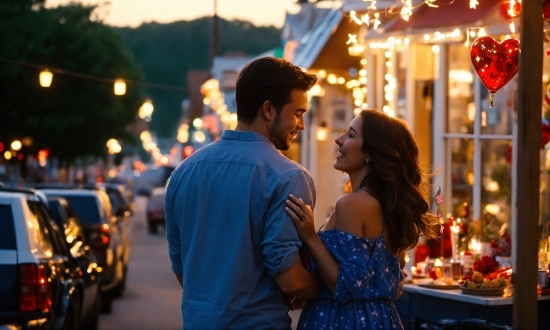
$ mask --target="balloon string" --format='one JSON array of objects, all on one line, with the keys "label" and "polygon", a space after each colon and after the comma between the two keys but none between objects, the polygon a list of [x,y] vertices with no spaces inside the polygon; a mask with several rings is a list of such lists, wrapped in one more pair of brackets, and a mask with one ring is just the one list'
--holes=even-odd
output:
[{"label": "balloon string", "polygon": [[494,94],[492,93],[490,93],[489,103],[489,107],[492,108],[494,107]]}]

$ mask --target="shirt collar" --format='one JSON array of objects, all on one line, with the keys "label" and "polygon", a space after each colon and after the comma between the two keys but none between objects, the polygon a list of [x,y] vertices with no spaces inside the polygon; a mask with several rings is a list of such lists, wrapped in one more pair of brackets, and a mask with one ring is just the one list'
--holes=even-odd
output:
[{"label": "shirt collar", "polygon": [[259,133],[251,131],[243,131],[229,130],[225,130],[222,135],[221,139],[231,140],[252,141],[258,141],[266,143],[273,145],[273,143],[267,138],[263,135]]}]

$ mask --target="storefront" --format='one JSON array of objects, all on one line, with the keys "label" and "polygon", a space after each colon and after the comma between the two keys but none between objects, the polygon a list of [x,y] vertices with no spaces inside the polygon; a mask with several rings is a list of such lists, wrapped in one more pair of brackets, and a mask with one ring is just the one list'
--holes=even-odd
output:
[{"label": "storefront", "polygon": [[[519,81],[519,74],[497,91],[491,106],[490,94],[474,69],[469,49],[477,37],[489,36],[499,42],[508,38],[522,39],[517,31],[520,27],[519,18],[509,19],[502,11],[506,1],[486,0],[477,2],[475,10],[466,0],[441,4],[436,8],[423,3],[415,7],[407,22],[398,16],[400,8],[392,8],[394,15],[379,15],[378,26],[362,24],[355,37],[349,34],[337,45],[325,46],[342,36],[337,33],[341,23],[331,28],[328,39],[319,38],[315,40],[317,51],[313,45],[298,47],[297,54],[306,68],[321,76],[325,94],[314,102],[308,137],[302,141],[302,161],[315,176],[319,196],[316,219],[324,219],[327,206],[342,192],[341,178],[329,175],[335,149],[329,146],[341,131],[339,119],[367,108],[375,108],[406,121],[415,135],[420,151],[420,161],[423,167],[433,173],[432,212],[440,211],[447,226],[454,224],[459,228],[458,252],[470,251],[481,256],[481,246],[489,245],[489,253],[513,264],[514,256],[520,259],[515,265],[514,274],[527,274],[530,282],[536,272],[527,269],[535,256],[534,245],[544,252],[549,220],[549,146],[541,135],[540,153],[535,160],[540,167],[540,211],[536,220],[525,210],[527,191],[525,186],[535,182],[528,173],[519,169],[528,161],[518,165],[515,157],[528,149],[521,142],[526,130],[522,123],[524,101],[516,99],[528,85],[538,85]],[[343,85],[329,84],[328,74],[342,50],[350,50],[364,48],[359,60],[361,64],[356,71],[340,68]],[[497,304],[504,305],[508,318],[499,320],[509,325],[512,317],[512,300],[517,299],[528,305],[531,292],[517,289],[512,298]],[[345,10],[347,0],[343,6],[341,22],[366,21],[362,16],[365,12]],[[545,55],[541,78],[544,88],[537,97],[543,98],[547,92],[550,58]],[[539,113],[536,126],[548,122],[550,98],[548,94]],[[322,123],[329,127],[327,141],[316,140],[315,135]],[[440,186],[445,201],[439,206],[433,199]],[[444,249],[434,249],[432,257],[450,257]],[[414,251],[410,252],[408,265],[415,265]],[[412,288],[408,296],[423,294]],[[510,243],[510,236],[512,243],[500,248],[501,239]],[[367,4],[355,4],[355,8],[367,9]],[[512,254],[521,246],[521,258]],[[520,313],[520,309],[514,302],[514,311]],[[520,226],[522,230],[521,238],[516,231]],[[523,74],[531,69],[524,65]],[[338,108],[345,109],[339,116]],[[323,57],[332,61],[319,61]]]}]

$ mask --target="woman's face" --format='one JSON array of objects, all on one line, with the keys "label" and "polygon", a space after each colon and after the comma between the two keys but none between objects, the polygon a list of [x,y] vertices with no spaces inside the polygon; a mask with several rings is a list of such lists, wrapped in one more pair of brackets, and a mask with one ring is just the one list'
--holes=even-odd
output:
[{"label": "woman's face", "polygon": [[368,154],[363,152],[361,148],[363,142],[362,131],[362,124],[363,118],[359,115],[351,121],[346,132],[335,139],[335,141],[338,146],[338,150],[334,164],[335,169],[348,173],[366,170],[366,159],[368,159]]}]

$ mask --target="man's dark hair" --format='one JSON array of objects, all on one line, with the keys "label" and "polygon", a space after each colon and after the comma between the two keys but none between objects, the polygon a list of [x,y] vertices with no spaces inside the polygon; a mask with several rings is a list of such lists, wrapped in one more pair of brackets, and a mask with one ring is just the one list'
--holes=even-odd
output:
[{"label": "man's dark hair", "polygon": [[256,118],[258,111],[264,102],[268,100],[273,104],[277,112],[281,111],[284,105],[291,102],[291,91],[297,89],[307,91],[311,89],[316,82],[317,78],[315,75],[305,72],[300,68],[285,60],[271,57],[264,57],[255,60],[247,64],[240,73],[236,85],[236,91],[235,95],[237,108],[237,114],[238,120],[249,124]]}]

